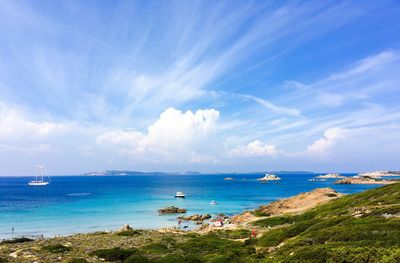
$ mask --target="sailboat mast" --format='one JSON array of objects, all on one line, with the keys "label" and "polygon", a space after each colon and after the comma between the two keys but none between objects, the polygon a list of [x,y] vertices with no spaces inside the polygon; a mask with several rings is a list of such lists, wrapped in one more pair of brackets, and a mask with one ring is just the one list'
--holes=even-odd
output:
[{"label": "sailboat mast", "polygon": [[41,176],[42,176],[41,180],[43,183],[44,179],[44,171],[45,167],[44,169],[44,163],[42,163],[42,168],[41,166],[42,170],[41,168],[42,171]]}]

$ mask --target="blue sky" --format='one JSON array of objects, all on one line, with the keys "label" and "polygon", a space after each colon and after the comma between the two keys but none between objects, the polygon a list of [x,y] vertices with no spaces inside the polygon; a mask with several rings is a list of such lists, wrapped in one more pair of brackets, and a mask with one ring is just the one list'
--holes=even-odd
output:
[{"label": "blue sky", "polygon": [[77,174],[93,170],[120,169],[151,171],[194,171],[212,172],[282,170],[341,171],[365,171],[381,169],[399,169],[400,131],[400,4],[395,1],[143,1],[3,1],[0,10],[0,175],[31,175],[37,163],[46,162],[50,174]]}]

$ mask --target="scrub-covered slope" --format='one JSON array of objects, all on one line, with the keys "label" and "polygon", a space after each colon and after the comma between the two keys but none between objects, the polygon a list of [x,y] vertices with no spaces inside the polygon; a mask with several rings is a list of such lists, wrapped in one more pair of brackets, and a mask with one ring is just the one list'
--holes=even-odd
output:
[{"label": "scrub-covered slope", "polygon": [[356,194],[342,197],[308,211],[300,215],[272,217],[256,221],[254,225],[273,228],[256,241],[256,246],[270,254],[266,257],[273,261],[296,262],[387,262],[400,262],[400,184],[393,184]]}]

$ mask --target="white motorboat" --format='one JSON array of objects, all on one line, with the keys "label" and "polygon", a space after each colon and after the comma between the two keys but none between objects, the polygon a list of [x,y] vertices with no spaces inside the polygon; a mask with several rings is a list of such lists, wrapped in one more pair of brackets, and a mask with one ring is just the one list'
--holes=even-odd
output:
[{"label": "white motorboat", "polygon": [[216,201],[212,200],[210,203],[210,205],[217,205],[218,203]]},{"label": "white motorboat", "polygon": [[187,196],[182,192],[178,192],[175,194],[175,198],[184,198]]}]

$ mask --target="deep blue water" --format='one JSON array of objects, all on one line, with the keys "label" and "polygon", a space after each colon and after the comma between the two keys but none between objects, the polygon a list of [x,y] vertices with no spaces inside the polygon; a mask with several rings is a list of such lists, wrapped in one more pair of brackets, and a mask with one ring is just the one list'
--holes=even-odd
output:
[{"label": "deep blue water", "polygon": [[[52,236],[58,234],[64,235],[82,232],[90,232],[102,230],[116,230],[125,223],[137,228],[157,228],[165,226],[173,226],[177,224],[176,216],[161,216],[157,215],[157,209],[172,205],[189,209],[187,214],[200,213],[209,213],[213,214],[224,213],[230,215],[265,204],[278,199],[288,197],[320,187],[331,187],[340,192],[347,193],[353,193],[376,187],[369,185],[333,185],[334,180],[329,180],[325,182],[311,182],[307,180],[313,178],[317,174],[277,174],[283,179],[278,183],[272,183],[262,184],[255,180],[264,174],[210,174],[206,175],[148,175],[126,176],[63,176],[51,177],[51,183],[46,186],[38,187],[28,186],[28,182],[33,179],[28,177],[0,177],[0,238],[5,238],[24,235],[39,235]],[[175,199],[174,194],[178,191],[183,191],[187,194],[187,199]],[[245,181],[224,181],[223,177],[245,178]],[[211,200],[216,200],[219,204],[215,206],[209,205]],[[15,233],[10,233],[13,226]]]}]

